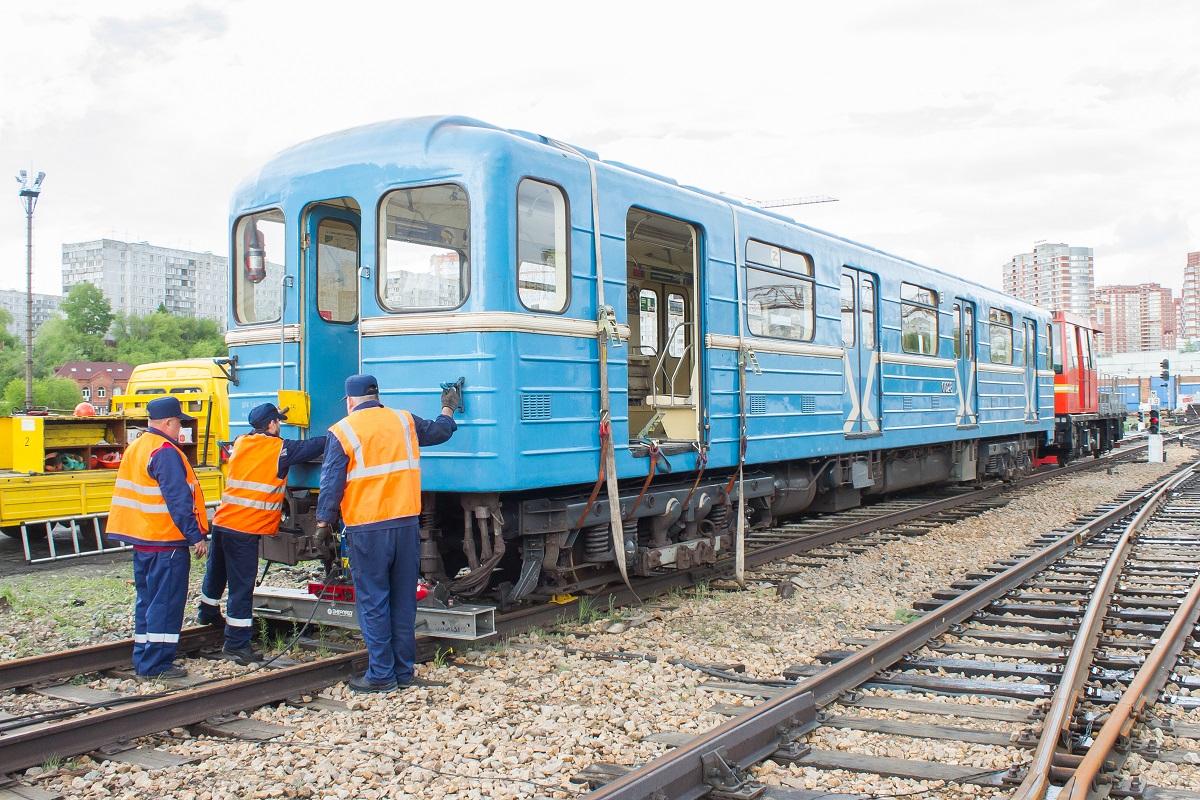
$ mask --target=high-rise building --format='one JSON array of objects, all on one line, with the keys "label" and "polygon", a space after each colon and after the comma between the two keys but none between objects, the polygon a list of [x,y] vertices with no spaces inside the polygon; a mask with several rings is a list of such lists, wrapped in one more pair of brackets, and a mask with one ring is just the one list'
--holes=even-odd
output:
[{"label": "high-rise building", "polygon": [[1115,285],[1098,287],[1095,294],[1095,321],[1100,329],[1096,349],[1100,355],[1129,352],[1174,349],[1176,344],[1176,304],[1170,289],[1154,283],[1135,285]]},{"label": "high-rise building", "polygon": [[116,312],[131,315],[153,314],[161,305],[174,314],[215,320],[224,330],[226,319],[229,279],[226,257],[160,246],[143,242],[131,243],[109,239],[63,244],[62,257],[64,294],[77,283],[89,282],[99,287]]},{"label": "high-rise building", "polygon": [[[25,335],[27,315],[27,295],[25,291],[17,290],[0,290],[0,307],[9,313],[12,318],[7,327],[9,332],[17,337],[23,344]],[[62,297],[57,295],[33,293],[33,320],[35,336],[42,324],[55,314],[59,309]]]},{"label": "high-rise building", "polygon": [[1200,340],[1200,251],[1188,253],[1184,271],[1184,275],[1182,288],[1181,315],[1179,326],[1182,340],[1188,342]]},{"label": "high-rise building", "polygon": [[1091,318],[1094,287],[1094,261],[1092,247],[1073,247],[1063,243],[1036,243],[1032,252],[1015,255],[1003,268],[1003,287],[1005,292],[1020,299],[1051,311],[1059,310],[1066,311],[1087,319]]}]

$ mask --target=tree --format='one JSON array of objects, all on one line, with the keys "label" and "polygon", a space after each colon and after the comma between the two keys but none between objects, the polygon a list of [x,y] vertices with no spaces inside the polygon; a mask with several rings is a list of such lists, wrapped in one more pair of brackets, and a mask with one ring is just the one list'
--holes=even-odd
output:
[{"label": "tree", "polygon": [[106,343],[101,336],[80,331],[67,319],[56,317],[45,322],[39,330],[35,342],[34,353],[36,374],[41,377],[49,377],[55,369],[70,361],[79,360],[106,361],[113,360],[113,348]]},{"label": "tree", "polygon": [[17,337],[9,332],[8,327],[12,319],[11,315],[4,309],[0,309],[0,386],[4,386],[12,379],[23,375],[24,365],[24,347]]},{"label": "tree", "polygon": [[151,362],[189,358],[212,357],[226,354],[224,339],[215,321],[176,316],[168,313],[157,312],[146,316],[119,317],[114,328],[115,348],[114,359],[128,362],[135,365]]},{"label": "tree", "polygon": [[102,337],[107,333],[114,320],[114,316],[111,305],[99,289],[94,284],[83,282],[72,287],[61,304],[61,308],[73,328],[83,334]]},{"label": "tree", "polygon": [[[81,393],[75,381],[58,378],[39,378],[34,381],[34,406],[44,406],[53,410],[70,411],[83,399]],[[7,412],[11,410],[23,409],[25,400],[25,386],[23,378],[14,378],[7,383],[4,390],[1,411]]]}]

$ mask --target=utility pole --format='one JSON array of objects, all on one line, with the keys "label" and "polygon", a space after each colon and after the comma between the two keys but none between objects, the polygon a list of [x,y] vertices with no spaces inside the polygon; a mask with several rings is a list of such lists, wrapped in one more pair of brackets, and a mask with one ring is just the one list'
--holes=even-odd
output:
[{"label": "utility pole", "polygon": [[41,186],[46,173],[39,171],[31,182],[29,173],[22,169],[15,178],[20,185],[19,195],[26,212],[27,288],[25,381],[26,390],[24,411],[29,412],[33,407],[33,327],[32,254],[32,224],[34,211],[41,191]]}]

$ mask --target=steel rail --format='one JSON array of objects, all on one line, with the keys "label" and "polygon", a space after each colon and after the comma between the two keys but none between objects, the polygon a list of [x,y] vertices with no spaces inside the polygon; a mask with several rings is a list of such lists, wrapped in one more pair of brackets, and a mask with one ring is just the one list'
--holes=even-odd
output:
[{"label": "steel rail", "polygon": [[1070,734],[1070,725],[1084,686],[1089,677],[1095,648],[1103,631],[1104,621],[1130,551],[1137,536],[1170,492],[1192,477],[1200,462],[1195,462],[1190,470],[1178,474],[1157,488],[1128,523],[1109,556],[1088,602],[1058,684],[1044,718],[1042,732],[1025,776],[1012,795],[1013,800],[1042,800],[1051,786],[1052,775],[1060,745]]},{"label": "steel rail", "polygon": [[[311,663],[237,677],[143,701],[120,702],[106,710],[0,736],[0,774],[43,763],[47,754],[66,756],[87,752],[110,743],[201,721],[212,716],[277,701],[343,680],[365,665],[366,651],[358,651]],[[1002,483],[834,528],[781,544],[764,547],[747,554],[747,564],[756,565],[888,527],[1084,469],[1102,466],[1110,459],[1117,461],[1134,454],[1141,446],[1135,446],[1105,458],[1080,462],[1008,483]],[[128,664],[131,639],[41,656],[0,663],[0,683],[9,688]],[[641,596],[661,593],[729,572],[732,557],[713,564],[636,582]],[[498,616],[497,629],[509,634],[556,621],[577,602],[561,605],[543,605]],[[814,716],[812,693],[804,692],[798,702],[775,704],[769,735],[751,736],[764,756],[777,749],[777,727],[797,718]],[[219,639],[220,629],[203,627],[184,630],[180,647],[202,647],[205,641]],[[615,604],[638,603],[638,594],[623,586],[611,594]]]},{"label": "steel rail", "polygon": [[[131,638],[40,655],[9,660],[0,662],[0,690],[8,689],[98,672],[129,665],[133,646]],[[223,628],[214,626],[200,626],[185,629],[180,633],[179,650],[183,652],[191,652],[219,644],[223,635]]]},{"label": "steel rail", "polygon": [[63,757],[89,752],[112,742],[130,739],[197,722],[218,715],[255,707],[321,688],[345,679],[365,666],[367,655],[365,649],[276,670],[260,670],[257,674],[243,675],[148,700],[125,703],[96,713],[0,736],[0,774],[10,773],[43,763],[51,754]]},{"label": "steel rail", "polygon": [[1161,636],[1101,728],[1095,735],[1090,748],[1057,796],[1069,800],[1086,800],[1097,784],[1097,778],[1119,742],[1123,740],[1127,741],[1138,716],[1147,705],[1152,703],[1170,676],[1170,667],[1180,654],[1200,615],[1200,576],[1198,576]]},{"label": "steel rail", "polygon": [[728,778],[721,788],[733,792],[750,781],[740,769],[770,756],[816,722],[816,708],[828,704],[1016,588],[1050,564],[1130,514],[1183,471],[1191,472],[1196,466],[1191,463],[1095,519],[1068,532],[1019,563],[845,659],[758,706],[754,711],[731,719],[704,734],[587,795],[598,800],[653,800],[664,797],[694,800],[710,793],[714,779]]}]

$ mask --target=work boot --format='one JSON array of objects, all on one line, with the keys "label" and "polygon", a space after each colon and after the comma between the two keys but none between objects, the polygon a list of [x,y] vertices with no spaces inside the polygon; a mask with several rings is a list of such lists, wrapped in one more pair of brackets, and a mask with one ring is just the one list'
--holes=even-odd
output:
[{"label": "work boot", "polygon": [[225,627],[225,619],[219,610],[205,604],[201,604],[197,614],[197,624],[209,626],[220,627]]},{"label": "work boot", "polygon": [[394,691],[398,688],[398,684],[394,679],[389,681],[381,682],[376,682],[368,680],[364,674],[353,678],[348,681],[348,686],[351,691],[361,693],[382,693]]},{"label": "work boot", "polygon": [[224,647],[221,652],[221,657],[226,660],[232,661],[243,666],[248,666],[258,663],[262,663],[267,660],[263,654],[254,650],[251,646],[247,645],[246,647],[234,649],[228,647]]},{"label": "work boot", "polygon": [[184,668],[174,664],[171,665],[159,673],[148,675],[138,675],[139,679],[144,680],[161,680],[180,679],[188,676],[188,671]]}]

